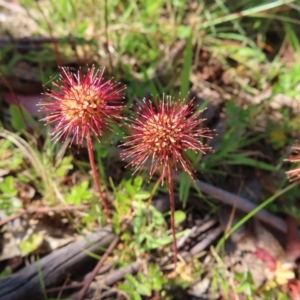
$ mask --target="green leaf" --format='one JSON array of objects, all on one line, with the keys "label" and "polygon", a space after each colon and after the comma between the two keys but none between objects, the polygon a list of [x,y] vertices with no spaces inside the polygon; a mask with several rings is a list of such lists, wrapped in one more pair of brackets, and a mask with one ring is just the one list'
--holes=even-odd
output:
[{"label": "green leaf", "polygon": [[66,156],[68,157],[64,157],[60,165],[57,169],[56,171],[56,175],[61,178],[63,178],[68,172],[68,171],[73,169],[73,166],[71,162],[72,162],[73,158],[72,156]]},{"label": "green leaf", "polygon": [[134,180],[134,185],[138,191],[140,189],[143,183],[143,178],[141,176],[137,176]]},{"label": "green leaf", "polygon": [[23,256],[26,256],[39,248],[43,241],[43,235],[37,233],[32,235],[26,239],[22,240],[20,244],[20,249],[22,253]]},{"label": "green leaf", "polygon": [[249,295],[251,290],[251,285],[247,282],[245,282],[241,284],[237,287],[236,286],[235,292],[240,293],[244,292],[245,293],[248,295]]},{"label": "green leaf", "polygon": [[24,121],[24,114],[22,116],[21,110],[24,112],[24,109],[19,106],[15,105],[10,105],[9,109],[12,117],[11,122],[12,127],[18,132],[20,132],[26,128],[27,127]]},{"label": "green leaf", "polygon": [[142,298],[139,294],[138,292],[134,291],[133,290],[132,297],[133,295],[133,300],[142,300]]},{"label": "green leaf", "polygon": [[18,173],[17,176],[18,180],[25,183],[29,183],[31,179],[25,175],[21,173]]},{"label": "green leaf", "polygon": [[97,149],[97,153],[99,154],[101,158],[103,158],[107,157],[108,153],[108,147],[98,147]]},{"label": "green leaf", "polygon": [[17,190],[14,185],[14,180],[13,176],[7,176],[4,181],[5,182],[0,182],[0,189],[6,196],[11,197],[16,196],[18,191]]},{"label": "green leaf", "polygon": [[134,187],[131,183],[131,181],[126,181],[124,185],[125,188],[127,193],[131,196],[134,196],[136,192],[135,188]]},{"label": "green leaf", "polygon": [[130,203],[132,201],[131,198],[124,194],[118,194],[117,196],[119,201],[127,203]]},{"label": "green leaf", "polygon": [[66,202],[70,204],[79,205],[84,201],[82,200],[87,200],[91,198],[92,196],[92,194],[87,190],[89,185],[88,181],[84,181],[79,185],[74,186],[71,190],[71,194],[66,197]]},{"label": "green leaf", "polygon": [[86,216],[82,218],[82,222],[85,223],[94,222],[97,218],[97,217],[93,215],[89,215],[87,216]]},{"label": "green leaf", "polygon": [[8,276],[12,274],[13,272],[10,266],[6,266],[4,270],[0,273],[0,278],[3,278]]},{"label": "green leaf", "polygon": [[162,246],[164,246],[170,244],[172,242],[172,238],[173,237],[169,236],[158,238],[153,238],[149,236],[149,238],[147,244],[147,249],[156,249]]},{"label": "green leaf", "polygon": [[143,284],[139,284],[137,287],[137,291],[140,295],[147,296],[151,296],[151,288],[149,283],[145,283]]},{"label": "green leaf", "polygon": [[130,274],[127,274],[125,277],[132,285],[136,287],[136,285],[137,287],[139,283],[138,282],[134,276]]},{"label": "green leaf", "polygon": [[146,200],[150,198],[151,194],[149,192],[145,191],[141,191],[137,192],[134,196],[135,199],[140,200]]},{"label": "green leaf", "polygon": [[164,282],[161,277],[157,276],[153,276],[152,279],[153,290],[158,291],[160,291],[163,287]]},{"label": "green leaf", "polygon": [[179,197],[180,199],[183,203],[183,207],[185,207],[187,202],[190,190],[191,180],[189,176],[185,172],[181,172],[180,177],[179,193]]},{"label": "green leaf", "polygon": [[188,38],[191,34],[191,28],[188,26],[181,25],[177,27],[177,32],[178,36],[180,39],[184,39]]},{"label": "green leaf", "polygon": [[175,220],[175,224],[176,226],[178,225],[186,220],[186,213],[184,211],[178,210],[176,211],[175,212],[174,216]]},{"label": "green leaf", "polygon": [[267,171],[276,171],[276,167],[273,166],[264,162],[259,161],[254,159],[237,154],[233,155],[229,156],[231,157],[224,157],[226,164],[231,165],[246,165],[261,169]]}]

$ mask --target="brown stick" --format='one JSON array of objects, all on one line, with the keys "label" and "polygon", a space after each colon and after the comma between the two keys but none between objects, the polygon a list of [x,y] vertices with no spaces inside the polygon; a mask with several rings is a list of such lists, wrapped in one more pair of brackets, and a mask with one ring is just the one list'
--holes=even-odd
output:
[{"label": "brown stick", "polygon": [[32,209],[28,209],[20,212],[14,215],[8,217],[3,220],[0,221],[0,227],[10,222],[27,214],[47,213],[50,212],[68,211],[81,210],[85,209],[88,207],[85,205],[80,205],[78,206],[70,206],[50,207],[44,207]]},{"label": "brown stick", "polygon": [[45,297],[41,297],[45,289],[52,287],[61,283],[65,280],[67,274],[71,274],[75,276],[87,271],[95,261],[88,253],[94,253],[98,255],[102,252],[101,249],[108,247],[115,236],[110,226],[107,226],[94,233],[55,251],[32,264],[26,267],[14,274],[6,278],[0,279],[0,300],[17,300],[40,299]]},{"label": "brown stick", "polygon": [[116,236],[107,249],[102,257],[99,261],[96,266],[93,270],[87,277],[85,281],[82,289],[79,295],[78,300],[83,300],[85,295],[89,288],[91,283],[98,273],[100,269],[103,265],[106,260],[118,243],[120,239],[120,237],[118,236]]},{"label": "brown stick", "polygon": [[211,230],[208,235],[208,236],[204,238],[189,251],[192,256],[194,256],[202,251],[206,248],[213,243],[213,242],[223,231],[222,227],[220,226],[216,228]]},{"label": "brown stick", "polygon": [[104,284],[108,286],[110,286],[122,279],[128,274],[132,274],[137,272],[140,268],[142,264],[142,263],[137,261],[124,268],[117,270],[113,271],[112,273],[107,275],[104,279]]},{"label": "brown stick", "polygon": [[[232,206],[236,206],[236,208],[244,212],[248,213],[253,210],[257,207],[257,205],[244,198],[238,196],[221,189],[208,184],[201,181],[197,179],[196,183],[200,190],[205,193],[219,200],[224,203]],[[254,217],[277,229],[282,232],[287,232],[287,227],[285,221],[280,218],[275,216],[267,211],[263,209],[256,213]]]}]

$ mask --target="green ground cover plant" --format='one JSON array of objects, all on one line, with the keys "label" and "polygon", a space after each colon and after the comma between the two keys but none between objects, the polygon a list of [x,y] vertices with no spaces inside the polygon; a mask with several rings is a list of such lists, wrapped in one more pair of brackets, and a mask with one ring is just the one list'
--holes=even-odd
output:
[{"label": "green ground cover plant", "polygon": [[[238,272],[226,264],[226,247],[229,239],[242,230],[265,208],[274,217],[299,220],[298,183],[299,95],[300,63],[299,59],[300,7],[296,0],[252,1],[181,1],[73,0],[43,1],[21,0],[16,3],[0,2],[0,13],[8,20],[0,23],[0,80],[1,113],[0,146],[0,211],[8,218],[17,216],[35,221],[41,219],[33,211],[43,208],[72,207],[72,211],[58,213],[57,218],[72,228],[73,232],[82,236],[109,223],[120,240],[105,259],[114,269],[125,268],[136,262],[142,263],[137,274],[127,274],[113,286],[98,288],[122,299],[187,299],[195,296],[194,285],[208,283],[201,293],[210,299],[296,299],[300,294],[297,274],[292,267],[280,269],[277,258],[256,249],[257,260],[272,262],[272,279],[267,279],[258,287],[251,271]],[[210,243],[194,256],[186,257],[185,243],[199,224],[223,213],[222,199],[200,190],[198,180],[245,198],[258,197],[245,215],[235,221],[235,210],[239,210],[238,204],[232,204],[228,228],[222,229]],[[38,260],[43,237],[42,233],[29,233],[20,243],[23,261]],[[37,99],[39,112],[35,114],[27,109],[20,95]],[[249,178],[259,183],[262,189],[250,188],[246,197],[242,195]],[[167,195],[171,204],[163,209],[157,203]],[[50,294],[44,299],[63,299],[66,294]],[[6,266],[1,273],[1,278],[10,275],[14,270]],[[291,253],[289,239],[283,242],[287,255]],[[9,228],[1,216],[0,222],[3,233]],[[292,232],[288,221],[284,224],[287,236]],[[287,274],[283,282],[278,279],[282,273]],[[98,261],[104,257],[90,253]],[[43,287],[43,270],[39,271]],[[9,102],[7,94],[16,99]],[[42,126],[41,117],[48,126]],[[14,37],[7,41],[1,37]]]}]

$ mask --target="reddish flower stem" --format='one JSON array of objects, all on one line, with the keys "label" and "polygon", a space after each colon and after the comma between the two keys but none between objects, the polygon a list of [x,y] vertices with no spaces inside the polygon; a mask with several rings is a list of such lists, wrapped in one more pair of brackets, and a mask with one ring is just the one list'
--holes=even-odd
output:
[{"label": "reddish flower stem", "polygon": [[92,142],[90,133],[88,131],[87,138],[87,145],[89,157],[90,162],[92,170],[93,178],[95,184],[105,211],[107,221],[111,219],[110,218],[109,208],[105,198],[103,194],[100,186],[99,175],[96,168]]},{"label": "reddish flower stem", "polygon": [[178,251],[176,238],[175,225],[175,207],[174,190],[173,181],[170,163],[168,161],[167,166],[167,174],[168,186],[170,198],[171,218],[170,217],[171,228],[173,240],[173,247],[174,255],[173,253],[174,265],[174,269],[176,269],[177,263],[177,257]]}]

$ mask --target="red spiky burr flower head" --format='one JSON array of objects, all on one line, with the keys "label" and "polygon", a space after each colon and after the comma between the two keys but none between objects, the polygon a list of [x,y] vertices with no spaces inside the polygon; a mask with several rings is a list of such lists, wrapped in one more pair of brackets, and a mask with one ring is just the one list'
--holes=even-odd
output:
[{"label": "red spiky burr flower head", "polygon": [[[295,181],[300,180],[300,167],[297,167],[293,169],[287,172],[286,171],[287,176],[290,181]],[[293,163],[297,162],[300,162],[300,145],[297,145],[292,148],[294,151],[294,153],[287,159],[285,160]]]},{"label": "red spiky burr flower head", "polygon": [[150,178],[159,168],[161,172],[162,183],[167,174],[167,167],[170,166],[176,169],[181,166],[183,170],[193,177],[193,169],[190,161],[184,152],[189,149],[205,153],[212,149],[201,142],[199,138],[212,138],[212,132],[207,128],[201,128],[201,124],[205,119],[198,118],[203,111],[194,112],[193,105],[193,100],[186,103],[185,99],[173,102],[171,96],[163,97],[156,109],[151,101],[144,100],[144,107],[139,110],[137,118],[133,119],[129,128],[133,134],[127,137],[128,141],[123,144],[126,148],[121,155],[124,159],[132,159],[129,164],[136,168],[135,172],[139,171],[150,157],[151,159]]},{"label": "red spiky burr flower head", "polygon": [[82,145],[84,139],[91,133],[95,135],[99,141],[108,130],[112,130],[111,125],[113,121],[117,121],[121,116],[123,93],[125,86],[121,86],[112,80],[104,81],[103,77],[104,69],[97,71],[93,65],[84,76],[81,69],[74,75],[68,68],[62,67],[61,72],[60,79],[52,84],[58,89],[44,93],[50,97],[38,104],[41,106],[40,111],[46,113],[46,117],[43,119],[47,124],[54,123],[56,124],[51,133],[51,135],[55,141],[60,140],[64,140],[68,137],[71,137],[71,143],[75,141],[77,145]]}]

